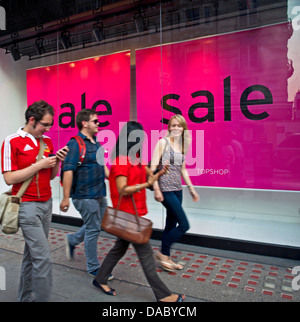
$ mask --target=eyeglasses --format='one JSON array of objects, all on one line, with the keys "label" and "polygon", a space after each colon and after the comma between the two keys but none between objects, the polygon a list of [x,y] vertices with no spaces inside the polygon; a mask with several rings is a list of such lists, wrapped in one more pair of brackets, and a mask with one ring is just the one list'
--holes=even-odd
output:
[{"label": "eyeglasses", "polygon": [[90,120],[90,122],[93,122],[94,124],[98,124],[101,123],[97,120],[99,119],[93,119],[95,120]]},{"label": "eyeglasses", "polygon": [[50,128],[49,129],[53,126],[54,122],[52,122],[52,124],[45,123],[38,121],[38,123],[39,123],[46,128]]}]

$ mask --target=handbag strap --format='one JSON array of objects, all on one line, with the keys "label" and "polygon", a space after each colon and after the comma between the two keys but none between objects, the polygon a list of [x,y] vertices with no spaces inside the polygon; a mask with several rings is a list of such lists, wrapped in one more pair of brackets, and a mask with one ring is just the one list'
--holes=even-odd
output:
[{"label": "handbag strap", "polygon": [[[119,207],[122,199],[124,195],[124,191],[127,186],[124,186],[120,193],[119,198],[118,204],[116,209],[119,210]],[[132,200],[135,211],[137,217],[139,217],[135,202],[133,196],[134,195],[130,195],[130,196]]]},{"label": "handbag strap", "polygon": [[[33,176],[24,181],[17,194],[15,195],[20,198],[21,198],[23,194],[24,194],[35,175],[33,175]],[[44,153],[44,143],[42,138],[40,138],[40,147],[39,152],[37,157],[36,162],[40,160],[41,160],[42,157]]]},{"label": "handbag strap", "polygon": [[[135,202],[133,196],[134,195],[130,195],[133,203],[136,215],[133,217],[135,217],[138,228],[137,231],[140,232],[141,230],[140,220],[139,217]],[[119,207],[122,199],[123,197],[124,191],[127,186],[124,186],[120,193],[119,198],[118,204],[116,209],[114,209],[114,221],[116,218],[117,212],[119,211]]]},{"label": "handbag strap", "polygon": [[[162,138],[166,141],[166,144],[163,150],[159,160],[159,165],[162,160],[164,154],[166,150],[169,143],[169,142],[166,138]],[[147,165],[149,169],[150,167],[151,169],[151,159]]]}]

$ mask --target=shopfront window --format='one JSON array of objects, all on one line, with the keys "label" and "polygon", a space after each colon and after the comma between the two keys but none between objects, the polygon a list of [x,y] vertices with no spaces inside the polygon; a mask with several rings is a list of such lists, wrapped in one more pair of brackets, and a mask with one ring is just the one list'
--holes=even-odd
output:
[{"label": "shopfront window", "polygon": [[[75,117],[79,110],[89,108],[97,110],[100,130],[98,138],[106,150],[105,159],[109,166],[111,152],[123,123],[129,120],[136,120],[142,123],[147,134],[143,150],[145,162],[150,161],[156,141],[166,134],[168,120],[173,114],[181,114],[186,119],[192,142],[185,160],[192,182],[200,196],[200,202],[193,202],[183,181],[183,204],[190,222],[190,234],[288,246],[300,247],[300,140],[300,25],[300,7],[295,0],[271,1],[267,0],[209,1],[178,0],[174,1],[39,1],[39,5],[33,5],[33,1],[25,1],[23,8],[15,1],[0,1],[0,51],[1,111],[6,111],[0,119],[0,132],[2,140],[23,125],[25,108],[35,100],[44,99],[55,107],[55,122],[49,133],[56,149],[62,148],[77,132]],[[153,191],[147,191],[149,216],[158,230],[164,228],[165,208],[153,199]],[[62,197],[62,188],[58,177],[52,182],[53,212],[56,216],[81,217],[73,206],[64,214],[58,208]],[[1,178],[1,188],[6,189]]]}]

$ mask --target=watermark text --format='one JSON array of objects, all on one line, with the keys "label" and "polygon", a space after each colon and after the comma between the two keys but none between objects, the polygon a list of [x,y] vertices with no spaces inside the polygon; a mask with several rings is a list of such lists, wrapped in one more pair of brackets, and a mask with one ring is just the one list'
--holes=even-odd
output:
[{"label": "watermark text", "polygon": [[0,30],[6,30],[6,14],[5,7],[4,9],[1,5],[0,8]]},{"label": "watermark text", "polygon": [[297,266],[292,269],[292,273],[293,275],[297,275],[292,281],[292,289],[295,291],[299,291],[300,289],[300,266]]},{"label": "watermark text", "polygon": [[6,289],[6,272],[4,267],[0,266],[0,291],[5,291]]},{"label": "watermark text", "polygon": [[[101,143],[101,147],[97,152],[97,162],[101,165],[115,165],[116,155],[128,155],[128,159],[123,159],[119,161],[120,165],[124,165],[128,162],[135,164],[136,157],[139,153],[143,164],[147,164],[153,157],[154,150],[160,139],[166,137],[166,133],[165,130],[151,130],[151,133],[147,133],[142,130],[132,130],[127,138],[127,124],[120,121],[119,128],[119,137],[113,131],[105,129],[99,132],[96,139]],[[204,169],[204,130],[189,131],[185,130],[181,138],[178,142],[178,150],[183,152],[181,153],[171,153],[170,148],[166,147],[164,151],[160,151],[162,156],[161,161],[162,165],[174,164],[180,166],[184,161],[189,170],[189,176],[198,176],[203,173],[198,169]]]}]

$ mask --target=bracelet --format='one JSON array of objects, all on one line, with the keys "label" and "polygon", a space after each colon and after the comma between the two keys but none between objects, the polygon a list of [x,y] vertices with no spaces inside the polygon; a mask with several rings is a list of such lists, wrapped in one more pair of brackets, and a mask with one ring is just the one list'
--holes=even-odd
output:
[{"label": "bracelet", "polygon": [[194,187],[192,186],[187,186],[189,189]]},{"label": "bracelet", "polygon": [[149,183],[147,179],[147,183],[149,184],[149,188],[150,187],[153,185]]},{"label": "bracelet", "polygon": [[137,193],[138,192],[140,192],[140,184],[136,184]]}]

